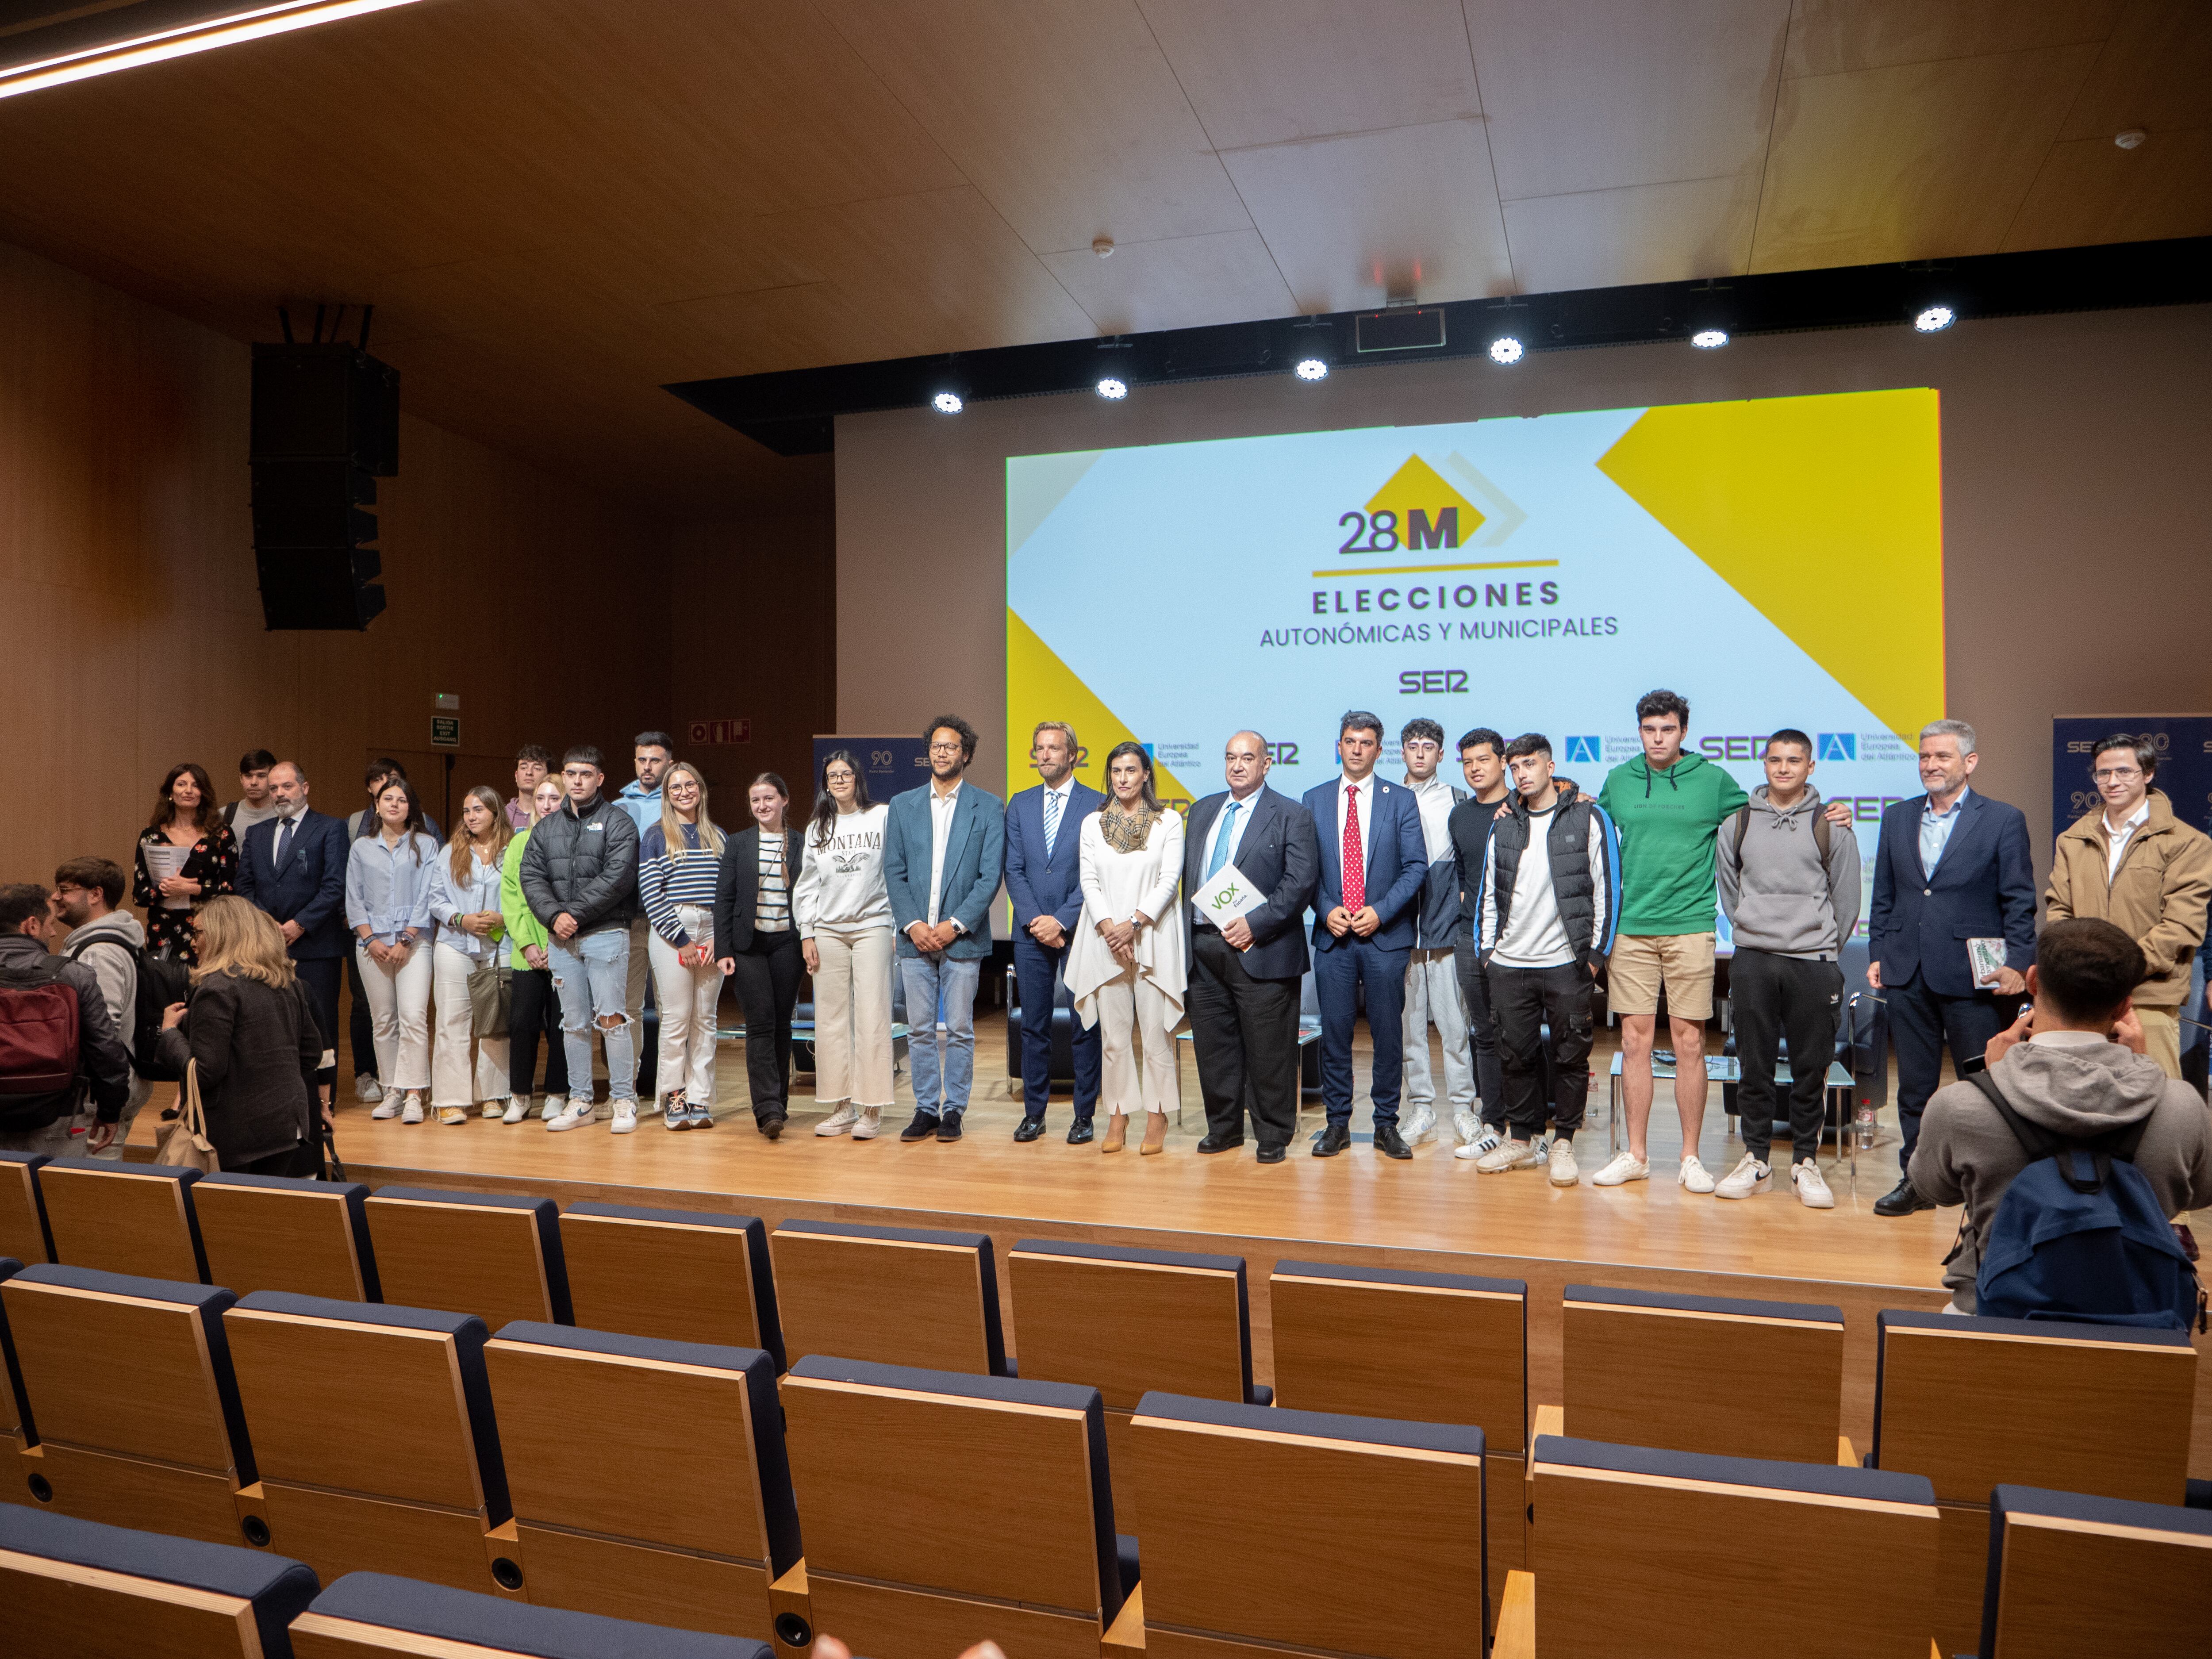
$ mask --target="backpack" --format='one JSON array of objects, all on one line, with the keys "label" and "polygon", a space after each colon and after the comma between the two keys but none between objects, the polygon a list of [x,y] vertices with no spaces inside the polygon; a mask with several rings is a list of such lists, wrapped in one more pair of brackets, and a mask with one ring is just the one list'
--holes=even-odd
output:
[{"label": "backpack", "polygon": [[64,964],[51,956],[37,965],[0,970],[0,1097],[51,1097],[72,1091],[78,1073],[80,1045],[77,994],[74,987],[58,982]]},{"label": "backpack", "polygon": [[1970,1078],[2008,1125],[2031,1160],[2004,1192],[1984,1243],[1977,1280],[1978,1313],[1985,1316],[2051,1320],[2187,1331],[2195,1322],[2199,1303],[2197,1278],[2148,1180],[2133,1163],[2149,1119],[2090,1139],[2070,1139],[2026,1122],[2010,1108],[1987,1070]]},{"label": "backpack", "polygon": [[[1815,813],[1813,822],[1813,833],[1819,857],[1824,866],[1828,860],[1832,842],[1832,827],[1823,811]],[[1741,860],[1741,853],[1753,813],[1752,805],[1745,805],[1735,816],[1735,827],[1732,852],[1740,869]]]},{"label": "backpack", "polygon": [[119,937],[111,934],[66,945],[64,954],[69,961],[78,961],[82,951],[105,944],[130,954],[135,966],[135,995],[131,1014],[132,1070],[149,1082],[181,1082],[181,1071],[156,1059],[165,1011],[170,1005],[190,1000],[190,969],[174,957],[156,955]]}]

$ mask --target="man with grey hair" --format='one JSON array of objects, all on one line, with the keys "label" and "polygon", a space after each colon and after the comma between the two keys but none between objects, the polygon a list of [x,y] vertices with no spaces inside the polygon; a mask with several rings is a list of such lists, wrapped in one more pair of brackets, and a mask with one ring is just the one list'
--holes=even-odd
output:
[{"label": "man with grey hair", "polygon": [[[1978,763],[1974,730],[1965,721],[1946,719],[1929,723],[1920,734],[1917,769],[1927,793],[1893,804],[1883,813],[1869,913],[1869,982],[1883,997],[1898,1066],[1898,1109],[1903,1137],[1899,1184],[1873,1206],[1880,1216],[1902,1216],[1935,1203],[1916,1192],[1907,1174],[1924,1108],[1939,1083],[1946,1044],[1957,1067],[1981,1060],[1990,1040],[2010,1024],[2034,957],[2036,899],[2026,818],[2019,809],[1980,795],[1967,784]],[[1979,940],[2002,963],[1978,969],[1969,947]]]},{"label": "man with grey hair", "polygon": [[[1016,927],[1013,947],[1019,1001],[1024,1118],[1012,1134],[1016,1142],[1031,1143],[1042,1134],[1052,1080],[1055,988],[1084,902],[1079,877],[1080,823],[1105,805],[1105,796],[1073,776],[1081,751],[1072,726],[1048,720],[1035,726],[1030,759],[1041,783],[1011,795],[1005,811],[1005,879]],[[1076,1146],[1091,1141],[1102,1069],[1101,1030],[1085,1027],[1070,1012],[1074,1115],[1066,1140]]]}]

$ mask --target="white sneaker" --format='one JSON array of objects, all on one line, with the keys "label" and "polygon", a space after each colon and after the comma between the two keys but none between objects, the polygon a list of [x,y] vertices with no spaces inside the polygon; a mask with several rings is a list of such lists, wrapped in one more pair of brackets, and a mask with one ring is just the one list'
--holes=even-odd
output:
[{"label": "white sneaker", "polygon": [[1457,1141],[1463,1146],[1475,1141],[1483,1131],[1478,1114],[1460,1108],[1453,1112],[1453,1127]]},{"label": "white sneaker", "polygon": [[857,1141],[873,1139],[879,1133],[882,1107],[869,1106],[859,1109],[859,1115],[851,1130],[851,1139]]},{"label": "white sneaker", "polygon": [[1571,1141],[1555,1141],[1551,1151],[1548,1169],[1548,1180],[1555,1187],[1574,1187],[1578,1183],[1579,1170]]},{"label": "white sneaker", "polygon": [[1729,1200],[1747,1199],[1764,1190],[1771,1182],[1771,1166],[1747,1152],[1729,1174],[1713,1187],[1713,1194],[1717,1198]]},{"label": "white sneaker", "polygon": [[400,1120],[404,1124],[420,1124],[424,1121],[425,1112],[420,1092],[410,1091],[404,1095]]},{"label": "white sneaker", "polygon": [[1547,1163],[1552,1149],[1552,1139],[1547,1133],[1540,1137],[1534,1143],[1534,1157],[1535,1164],[1541,1164]]},{"label": "white sneaker", "polygon": [[839,1106],[830,1116],[817,1127],[815,1133],[817,1137],[832,1137],[843,1134],[853,1129],[859,1121],[859,1109],[848,1102]]},{"label": "white sneaker", "polygon": [[1684,1155],[1680,1165],[1679,1182],[1686,1190],[1694,1194],[1709,1194],[1715,1189],[1715,1180],[1694,1153]]},{"label": "white sneaker", "polygon": [[377,1103],[383,1100],[383,1091],[378,1079],[364,1073],[356,1077],[356,1100],[362,1103]]},{"label": "white sneaker", "polygon": [[611,1133],[626,1134],[635,1132],[637,1123],[637,1103],[634,1100],[624,1100],[615,1103]]},{"label": "white sneaker", "polygon": [[517,1096],[510,1098],[501,1118],[502,1124],[512,1125],[524,1121],[528,1115],[530,1103],[527,1096]]},{"label": "white sneaker", "polygon": [[1636,1158],[1625,1149],[1614,1155],[1592,1178],[1592,1185],[1601,1187],[1616,1187],[1632,1181],[1648,1180],[1650,1172],[1648,1161]]},{"label": "white sneaker", "polygon": [[572,1103],[546,1123],[548,1132],[562,1132],[586,1126],[594,1121],[596,1113],[594,1105],[588,1102]]},{"label": "white sneaker", "polygon": [[1813,1209],[1832,1209],[1834,1206],[1834,1199],[1816,1164],[1811,1159],[1793,1164],[1790,1178],[1801,1201],[1806,1207]]},{"label": "white sneaker", "polygon": [[[1476,1169],[1480,1172],[1490,1173],[1501,1172],[1521,1167],[1532,1167],[1536,1162],[1536,1150],[1532,1143],[1508,1138],[1496,1148],[1475,1157]],[[1454,1158],[1466,1158],[1474,1152],[1472,1148],[1455,1149]]]},{"label": "white sneaker", "polygon": [[508,1103],[505,1099],[485,1100],[482,1104],[481,1115],[487,1120],[500,1120],[503,1118]]},{"label": "white sneaker", "polygon": [[1402,1138],[1409,1146],[1425,1143],[1434,1139],[1436,1119],[1433,1108],[1426,1104],[1414,1106],[1401,1128]]},{"label": "white sneaker", "polygon": [[1499,1146],[1504,1138],[1495,1127],[1478,1123],[1478,1133],[1469,1138],[1468,1144],[1473,1150],[1469,1155],[1477,1158]]},{"label": "white sneaker", "polygon": [[380,1103],[375,1106],[371,1114],[374,1120],[389,1120],[398,1116],[400,1109],[398,1103],[392,1101],[382,1099],[380,1092]]},{"label": "white sneaker", "polygon": [[540,1106],[539,1115],[542,1119],[550,1122],[568,1110],[571,1103],[568,1096],[554,1094],[545,1097]]}]

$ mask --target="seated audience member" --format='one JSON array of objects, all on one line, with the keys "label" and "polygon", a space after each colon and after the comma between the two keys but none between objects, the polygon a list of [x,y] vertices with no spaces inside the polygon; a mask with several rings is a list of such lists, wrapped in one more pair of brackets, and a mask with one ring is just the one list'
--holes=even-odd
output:
[{"label": "seated audience member", "polygon": [[388,1091],[371,1116],[415,1124],[424,1121],[423,1095],[430,1085],[428,1014],[434,975],[433,951],[437,928],[430,910],[431,886],[442,848],[428,829],[411,784],[402,775],[389,775],[376,800],[377,832],[353,842],[346,877],[346,919],[356,938],[356,957],[372,1012],[379,1069]]},{"label": "seated audience member", "polygon": [[464,1124],[476,1105],[486,1118],[502,1118],[508,1107],[508,1038],[479,1028],[471,981],[479,969],[505,969],[509,957],[500,897],[503,854],[511,836],[495,787],[482,784],[469,790],[450,844],[432,866],[428,908],[439,927],[433,955],[433,987],[437,1014],[432,1059],[432,1106],[442,1125]]},{"label": "seated audience member", "polygon": [[534,825],[560,809],[565,792],[561,779],[550,775],[538,784],[530,799],[531,812],[526,825],[510,840],[502,863],[501,907],[512,955],[509,1030],[510,1096],[502,1122],[519,1123],[529,1115],[540,1039],[546,1047],[545,1089],[540,1109],[541,1118],[550,1123],[567,1110],[569,1085],[560,1001],[552,984],[548,933],[525,902],[520,884],[520,863]]},{"label": "seated audience member", "polygon": [[306,986],[298,980],[277,924],[249,902],[234,895],[210,901],[191,921],[201,944],[189,1002],[167,1009],[160,1041],[164,1060],[178,1069],[196,1063],[209,1138],[225,1172],[289,1176],[317,1176],[321,1170],[316,1081],[324,1045]]},{"label": "seated audience member", "polygon": [[[49,955],[48,942],[53,929],[48,891],[35,884],[0,884],[0,1024],[11,1026],[8,1062],[0,1071],[0,1150],[56,1156],[73,1152],[72,1120],[88,1093],[97,1115],[85,1145],[95,1153],[111,1145],[131,1089],[131,1058],[114,1030],[98,977],[89,965]],[[50,988],[75,1000],[77,1026],[76,1054],[47,1051],[31,1026],[58,1029]],[[70,1082],[58,1090],[40,1086],[40,1081],[62,1068],[74,1068]]]},{"label": "seated audience member", "polygon": [[554,757],[547,748],[533,744],[523,744],[516,753],[514,771],[515,795],[506,803],[505,812],[511,829],[518,834],[526,830],[535,818],[534,799],[538,786],[553,775]]},{"label": "seated audience member", "polygon": [[152,1091],[136,1068],[135,1038],[139,951],[145,945],[145,933],[128,909],[118,909],[125,882],[121,868],[106,858],[88,857],[66,861],[57,869],[49,911],[58,929],[68,930],[61,955],[91,969],[96,976],[117,1037],[134,1061],[130,1087],[112,1142],[94,1156],[119,1161],[132,1124]]},{"label": "seated audience member", "polygon": [[659,1014],[658,1082],[668,1086],[663,1101],[664,1127],[672,1131],[713,1127],[717,1043],[716,1009],[723,979],[714,948],[713,908],[725,836],[711,821],[706,780],[690,763],[677,762],[662,773],[660,811],[644,832],[641,846],[638,892],[649,924],[647,945]]},{"label": "seated audience member", "polygon": [[[2049,925],[2038,939],[2036,963],[2027,971],[2031,1010],[1987,1045],[1988,1074],[2015,1115],[2031,1126],[2068,1139],[2092,1139],[2139,1124],[2146,1126],[2132,1160],[2168,1218],[2212,1202],[2212,1115],[2189,1085],[2170,1079],[2151,1058],[2129,998],[2148,972],[2143,952],[2122,929],[2101,919],[2070,919]],[[1977,1083],[1966,1079],[1938,1091],[1927,1107],[1906,1177],[1918,1194],[1937,1205],[1965,1204],[1967,1212],[1958,1246],[1942,1269],[1956,1311],[1974,1313],[1984,1242],[2006,1190],[2033,1159]]]},{"label": "seated audience member", "polygon": [[271,769],[276,763],[274,755],[265,748],[249,750],[241,758],[239,765],[240,797],[223,809],[223,822],[241,845],[248,830],[255,825],[280,816],[281,809],[271,796]]},{"label": "seated audience member", "polygon": [[[163,781],[149,823],[139,838],[133,900],[144,913],[150,949],[191,964],[196,961],[188,921],[197,903],[234,890],[238,843],[223,823],[209,775],[198,763],[183,763],[172,768]],[[180,866],[166,874],[155,874],[157,860],[165,865],[179,848],[185,853]]]}]

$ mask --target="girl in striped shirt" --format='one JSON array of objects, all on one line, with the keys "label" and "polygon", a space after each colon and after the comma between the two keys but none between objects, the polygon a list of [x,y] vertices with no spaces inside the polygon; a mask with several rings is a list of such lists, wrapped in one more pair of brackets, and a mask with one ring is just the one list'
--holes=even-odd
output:
[{"label": "girl in striped shirt", "polygon": [[659,1066],[665,1125],[671,1131],[712,1127],[716,1051],[716,1007],[723,979],[714,950],[713,908],[724,836],[710,820],[706,781],[693,766],[679,761],[669,768],[663,780],[661,817],[645,831],[640,848],[639,891],[650,927],[648,950],[659,1011]]}]

